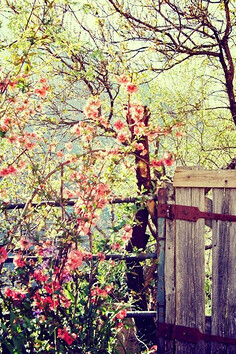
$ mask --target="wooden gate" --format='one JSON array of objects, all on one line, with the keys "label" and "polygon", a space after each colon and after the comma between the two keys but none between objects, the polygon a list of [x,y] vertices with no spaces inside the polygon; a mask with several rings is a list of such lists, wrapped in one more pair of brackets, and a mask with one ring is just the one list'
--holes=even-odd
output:
[{"label": "wooden gate", "polygon": [[[183,212],[185,221],[176,213],[168,216],[168,209],[162,219],[158,209],[158,220],[160,252],[158,303],[158,322],[174,325],[165,328],[164,324],[158,327],[159,353],[236,353],[236,344],[230,344],[230,339],[236,339],[236,222],[212,220],[212,309],[210,334],[206,327],[205,304],[205,218],[200,218],[196,221],[187,221],[189,210]],[[205,211],[206,189],[212,189],[211,196],[213,213],[236,215],[236,170],[209,171],[177,169],[174,179],[174,188],[170,186],[165,189],[166,193],[160,193],[157,204],[196,206],[201,211]],[[189,330],[185,327],[195,328],[199,330]]]}]

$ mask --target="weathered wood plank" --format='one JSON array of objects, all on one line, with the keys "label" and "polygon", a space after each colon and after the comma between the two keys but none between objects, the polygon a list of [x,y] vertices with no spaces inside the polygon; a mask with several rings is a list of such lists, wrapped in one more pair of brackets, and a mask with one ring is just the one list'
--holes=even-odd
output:
[{"label": "weathered wood plank", "polygon": [[[204,228],[205,223],[203,219],[199,219],[196,223],[187,221],[176,220],[176,285],[175,289],[176,295],[176,324],[192,327],[196,327],[202,332],[204,332],[205,326],[205,274],[204,255],[205,251]],[[176,204],[180,204],[193,206],[197,206],[203,211],[205,202],[204,193],[204,188],[175,188],[175,196]],[[205,354],[205,344],[201,342],[197,344],[193,344],[176,341],[176,349],[175,353],[182,354],[186,353]]]},{"label": "weathered wood plank", "polygon": [[[158,265],[157,270],[158,274],[157,289],[157,321],[162,323],[165,322],[165,277],[164,273],[165,261],[165,240],[166,232],[165,228],[166,220],[165,218],[158,218],[158,236],[157,240],[158,244]],[[165,342],[163,338],[158,338],[157,342],[158,346],[160,352],[165,352]],[[161,204],[166,202],[166,195],[160,195],[162,194],[158,195],[158,200]]]},{"label": "weathered wood plank", "polygon": [[200,187],[229,188],[236,188],[236,170],[215,170],[211,171],[205,170],[189,170],[177,168],[175,172],[174,181],[173,183],[174,187],[197,187],[202,188]]},{"label": "weathered wood plank", "polygon": [[[213,221],[212,237],[213,251],[212,249],[213,255],[212,266],[213,270],[212,277],[212,334],[235,338],[236,338],[236,223],[217,221]],[[213,211],[217,213],[236,214],[236,189],[229,190],[213,189]],[[236,353],[236,346],[226,346],[214,343],[212,346],[212,353]]]},{"label": "weathered wood plank", "polygon": [[[165,267],[164,271],[165,275],[165,321],[166,323],[175,324],[175,220],[166,219],[165,252]],[[174,203],[174,187],[169,183],[165,184],[166,190],[168,203]],[[167,340],[165,344],[165,353],[174,353],[174,341]]]}]

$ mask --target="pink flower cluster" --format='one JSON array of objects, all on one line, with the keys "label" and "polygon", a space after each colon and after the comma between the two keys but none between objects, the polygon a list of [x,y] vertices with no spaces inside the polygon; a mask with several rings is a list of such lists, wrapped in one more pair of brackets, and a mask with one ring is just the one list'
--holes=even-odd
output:
[{"label": "pink flower cluster", "polygon": [[127,315],[127,311],[124,309],[121,310],[116,314],[114,318],[119,320],[123,320]]},{"label": "pink flower cluster", "polygon": [[82,266],[83,262],[84,254],[82,251],[78,250],[72,250],[68,253],[68,257],[66,263],[66,269],[68,272],[69,273],[74,270]]},{"label": "pink flower cluster", "polygon": [[84,108],[84,113],[86,117],[95,120],[97,120],[99,116],[99,109],[101,106],[101,102],[98,98],[94,97],[88,100],[85,107]]},{"label": "pink flower cluster", "polygon": [[[78,186],[78,192],[74,194],[78,197],[78,199],[74,207],[74,210],[76,214],[79,227],[79,231],[85,234],[89,232],[91,225],[95,225],[98,217],[99,210],[103,209],[106,204],[107,204],[110,191],[109,187],[103,183],[98,184],[89,186],[89,182],[86,176],[79,174],[82,177]],[[81,189],[81,185],[88,186],[88,188]]]},{"label": "pink flower cluster", "polygon": [[21,268],[25,267],[26,263],[22,255],[21,254],[17,254],[14,258],[13,260],[13,264],[16,266],[14,267]]},{"label": "pink flower cluster", "polygon": [[60,338],[67,342],[68,345],[70,345],[76,340],[77,336],[77,334],[73,333],[70,334],[67,328],[60,329],[59,327],[58,332],[58,338]]},{"label": "pink flower cluster", "polygon": [[23,237],[21,237],[18,243],[21,250],[28,250],[32,245],[32,244],[27,238]]},{"label": "pink flower cluster", "polygon": [[125,232],[123,236],[122,235],[122,239],[125,243],[129,243],[127,242],[131,239],[133,231],[132,227],[129,225],[125,225]]},{"label": "pink flower cluster", "polygon": [[5,291],[5,296],[12,299],[16,301],[21,301],[25,298],[26,294],[26,293],[22,292],[24,291],[18,290],[13,290],[9,288],[6,288]]},{"label": "pink flower cluster", "polygon": [[38,83],[39,85],[40,86],[33,91],[38,95],[38,96],[42,98],[46,98],[47,95],[49,90],[50,90],[50,88],[47,82],[47,79],[45,78],[41,78],[43,79],[40,79]]},{"label": "pink flower cluster", "polygon": [[36,310],[44,311],[42,310],[48,309],[52,311],[56,310],[58,306],[63,306],[61,307],[67,308],[71,306],[71,301],[66,297],[62,288],[61,283],[63,283],[63,279],[67,272],[62,272],[60,278],[58,275],[58,270],[59,269],[55,268],[53,273],[49,280],[49,275],[45,275],[45,271],[42,269],[36,269],[32,275],[31,275],[33,280],[40,284],[40,289],[36,291],[33,297],[34,302],[33,303]]},{"label": "pink flower cluster", "polygon": [[98,252],[97,255],[99,261],[102,262],[106,259],[106,255],[102,252]]},{"label": "pink flower cluster", "polygon": [[96,302],[96,298],[99,297],[103,299],[106,299],[111,291],[112,291],[113,287],[113,285],[108,285],[104,288],[106,289],[103,289],[97,286],[93,289],[92,289],[91,293],[92,299],[92,303],[94,303]]},{"label": "pink flower cluster", "polygon": [[173,156],[170,152],[166,152],[163,158],[159,160],[154,159],[152,160],[151,161],[151,166],[153,167],[168,166],[172,166],[174,162],[174,160]]},{"label": "pink flower cluster", "polygon": [[10,117],[7,117],[3,118],[3,119],[0,124],[0,131],[5,132],[7,132],[10,128],[12,125],[12,119]]},{"label": "pink flower cluster", "polygon": [[129,105],[131,106],[130,107],[129,110],[132,118],[135,122],[139,121],[143,119],[144,109],[143,105],[142,105],[139,103],[133,103]]},{"label": "pink flower cluster", "polygon": [[122,75],[117,78],[117,79],[120,85],[124,86],[125,87],[128,94],[137,93],[138,91],[138,86],[135,84],[129,81],[129,80],[126,75]]},{"label": "pink flower cluster", "polygon": [[0,176],[5,177],[3,176],[15,175],[17,172],[16,168],[14,166],[10,165],[9,167],[5,168],[3,168],[0,172]]},{"label": "pink flower cluster", "polygon": [[125,128],[125,124],[124,123],[121,119],[117,119],[114,123],[114,128],[118,130],[123,130]]},{"label": "pink flower cluster", "polygon": [[23,145],[23,146],[29,150],[34,149],[36,146],[36,142],[35,144],[34,140],[40,140],[35,132],[30,133],[26,131],[24,131],[24,135],[18,138],[19,143]]}]

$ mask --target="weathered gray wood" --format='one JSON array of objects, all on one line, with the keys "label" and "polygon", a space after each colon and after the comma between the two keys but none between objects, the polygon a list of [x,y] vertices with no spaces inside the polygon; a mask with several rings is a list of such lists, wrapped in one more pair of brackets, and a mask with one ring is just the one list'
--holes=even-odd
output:
[{"label": "weathered gray wood", "polygon": [[[213,255],[212,266],[213,270],[212,277],[212,334],[235,338],[236,338],[236,223],[217,221],[213,221],[212,237],[213,251],[212,249]],[[236,214],[236,189],[227,190],[217,189],[213,189],[213,211],[217,213]],[[226,346],[214,343],[212,345],[212,353],[236,353],[236,346]]]},{"label": "weathered gray wood", "polygon": [[[205,271],[204,256],[205,250],[204,229],[205,223],[204,219],[199,219],[196,223],[187,221],[176,220],[176,259],[175,263],[176,279],[176,285],[175,289],[176,295],[176,324],[192,327],[196,327],[202,332],[204,332],[205,326]],[[176,204],[195,206],[199,207],[200,210],[204,210],[205,197],[204,194],[204,188],[175,188],[175,196]],[[194,344],[176,341],[176,353],[181,354],[194,353],[205,354],[205,346],[204,342]]]},{"label": "weathered gray wood", "polygon": [[[158,265],[157,270],[158,274],[157,289],[157,322],[165,322],[165,284],[166,286],[165,279],[165,257],[166,259],[165,250],[165,245],[166,229],[165,231],[166,219],[164,218],[158,218],[158,236],[157,240],[158,244]],[[159,351],[165,353],[165,342],[163,338],[158,338],[157,342]],[[158,203],[166,203],[166,194],[158,194]]]},{"label": "weathered gray wood", "polygon": [[[166,218],[166,222],[165,257],[165,305],[166,303],[165,312],[165,323],[175,324],[175,221]],[[167,195],[167,199],[169,204],[174,203],[174,187],[169,183],[165,185]],[[174,353],[174,341],[167,340],[165,344],[165,353]]]}]

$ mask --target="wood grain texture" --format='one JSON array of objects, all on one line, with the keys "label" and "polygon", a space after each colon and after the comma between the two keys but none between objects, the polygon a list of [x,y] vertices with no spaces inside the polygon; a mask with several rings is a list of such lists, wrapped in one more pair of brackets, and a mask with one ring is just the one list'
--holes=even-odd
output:
[{"label": "wood grain texture", "polygon": [[236,170],[214,170],[210,171],[206,170],[189,170],[177,168],[175,172],[174,181],[173,183],[174,187],[197,187],[202,188],[200,187],[208,188],[206,187],[221,188],[236,188]]},{"label": "wood grain texture", "polygon": [[[166,240],[165,247],[165,267],[164,271],[165,277],[165,323],[175,324],[175,220],[166,219],[166,236],[165,242]],[[166,186],[167,199],[169,204],[174,203],[174,188],[169,182]],[[174,341],[169,340],[165,342],[165,353],[174,353]]]},{"label": "wood grain texture", "polygon": [[[234,222],[213,221],[212,237],[213,251],[212,249],[213,255],[212,266],[213,270],[212,277],[212,334],[235,338],[236,338],[236,223]],[[230,214],[236,214],[236,189],[229,190],[215,189],[213,191],[213,211],[217,213]],[[226,346],[214,343],[212,343],[212,353],[236,353],[236,346]]]},{"label": "wood grain texture", "polygon": [[[201,219],[195,223],[187,221],[176,220],[176,268],[176,282],[175,286],[176,296],[176,324],[191,327],[196,327],[203,333],[205,329],[205,269],[204,258],[205,248],[204,231],[205,221]],[[175,198],[176,204],[195,206],[199,207],[199,209],[204,210],[205,197],[204,196],[204,188],[175,188]],[[176,349],[175,353],[182,354],[186,353],[205,354],[205,344],[201,342],[197,344],[193,344],[176,341]]]}]

